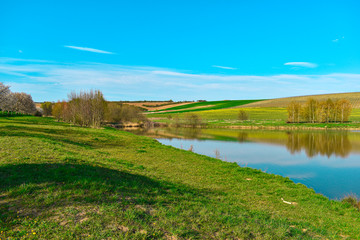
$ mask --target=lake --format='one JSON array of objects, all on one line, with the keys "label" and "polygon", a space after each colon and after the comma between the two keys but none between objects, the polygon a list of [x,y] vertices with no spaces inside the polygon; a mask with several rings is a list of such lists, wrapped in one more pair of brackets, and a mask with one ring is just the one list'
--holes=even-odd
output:
[{"label": "lake", "polygon": [[153,129],[131,131],[137,134],[153,137],[163,144],[186,150],[191,150],[196,153],[202,154],[230,162],[235,162],[241,166],[255,168],[265,172],[288,177],[296,183],[301,183],[321,194],[332,199],[340,199],[349,195],[360,196],[360,132],[326,130],[310,131],[287,131],[253,130],[213,129],[167,128],[155,128]]}]

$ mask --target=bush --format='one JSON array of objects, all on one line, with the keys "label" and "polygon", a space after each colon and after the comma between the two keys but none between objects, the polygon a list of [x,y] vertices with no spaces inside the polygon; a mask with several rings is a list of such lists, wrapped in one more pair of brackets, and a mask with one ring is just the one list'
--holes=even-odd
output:
[{"label": "bush", "polygon": [[53,104],[50,102],[45,102],[41,104],[41,107],[43,111],[43,115],[46,116],[51,116],[52,112],[52,110]]},{"label": "bush", "polygon": [[185,120],[184,124],[193,128],[200,127],[202,126],[202,121],[201,119],[197,114],[193,113],[187,113],[185,116],[184,120]]},{"label": "bush", "polygon": [[124,104],[111,103],[108,107],[108,111],[106,115],[106,120],[110,122],[116,123],[131,122],[146,122],[147,118],[143,115],[141,109],[135,106]]},{"label": "bush", "polygon": [[248,113],[244,110],[240,110],[238,114],[238,119],[241,120],[248,120],[249,118]]}]

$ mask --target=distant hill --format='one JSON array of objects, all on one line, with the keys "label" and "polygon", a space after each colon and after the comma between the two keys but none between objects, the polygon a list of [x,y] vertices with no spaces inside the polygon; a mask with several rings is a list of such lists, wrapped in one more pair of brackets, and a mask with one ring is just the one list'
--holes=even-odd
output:
[{"label": "distant hill", "polygon": [[241,108],[248,107],[287,107],[290,102],[292,101],[296,101],[301,103],[305,103],[309,98],[313,98],[320,101],[325,100],[329,98],[333,100],[344,99],[348,99],[351,103],[353,108],[360,108],[360,92],[352,92],[350,93],[343,93],[329,94],[313,95],[299,96],[273,99],[250,103],[248,104],[242,105]]}]

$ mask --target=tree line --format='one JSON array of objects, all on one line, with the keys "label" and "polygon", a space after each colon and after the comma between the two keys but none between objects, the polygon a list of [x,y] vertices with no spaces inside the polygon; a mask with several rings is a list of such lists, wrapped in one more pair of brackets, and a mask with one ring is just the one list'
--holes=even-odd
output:
[{"label": "tree line", "polygon": [[32,95],[27,94],[23,92],[19,93],[17,92],[13,92],[10,90],[10,86],[4,85],[4,84],[0,82],[0,111],[4,112],[8,114],[20,113],[23,114],[35,114],[36,112],[36,107],[31,96]]},{"label": "tree line", "polygon": [[298,123],[302,122],[315,123],[321,123],[340,122],[342,123],[348,121],[352,110],[352,107],[350,101],[346,99],[341,99],[334,101],[332,99],[328,99],[324,101],[319,101],[313,98],[309,98],[305,104],[293,101],[289,104],[287,108],[288,114],[288,123]]},{"label": "tree line", "polygon": [[104,122],[116,123],[133,122],[146,122],[147,120],[140,109],[134,106],[118,103],[108,103],[100,90],[91,90],[89,91],[81,91],[80,93],[72,92],[68,95],[68,101],[59,101],[56,103],[46,102],[42,103],[43,114],[46,116],[53,116],[59,121],[63,121],[82,126],[99,128]]}]

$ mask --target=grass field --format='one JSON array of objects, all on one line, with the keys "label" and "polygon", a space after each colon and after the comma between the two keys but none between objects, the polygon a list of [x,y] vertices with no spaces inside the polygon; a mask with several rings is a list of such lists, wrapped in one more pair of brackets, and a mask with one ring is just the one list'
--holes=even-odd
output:
[{"label": "grass field", "polygon": [[334,101],[338,100],[339,99],[345,99],[349,100],[353,108],[360,108],[360,92],[353,92],[351,93],[343,93],[331,94],[313,95],[303,96],[293,97],[281,98],[266,100],[258,102],[250,103],[246,105],[242,106],[243,107],[262,107],[260,108],[267,107],[287,107],[291,101],[294,101],[302,103],[302,104],[306,102],[309,98],[313,98],[319,101],[324,101],[330,98]]},{"label": "grass field", "polygon": [[247,104],[259,101],[263,101],[261,100],[226,100],[222,101],[215,101],[199,102],[182,105],[174,107],[163,109],[165,111],[170,111],[173,113],[181,113],[188,112],[203,111],[210,110],[223,109],[227,108],[236,107]]},{"label": "grass field", "polygon": [[[234,126],[238,125],[253,126],[278,126],[321,127],[327,126],[328,127],[353,127],[357,128],[360,127],[360,109],[353,109],[348,123],[318,123],[310,124],[312,123],[290,124],[286,123],[288,114],[286,108],[274,107],[255,107],[251,108],[241,108],[246,111],[250,119],[245,121],[238,120],[239,109],[237,108],[224,109],[204,111],[199,111],[195,113],[203,120],[201,121],[211,127],[222,126]],[[174,113],[170,112],[168,113],[163,113],[149,114],[146,116],[155,121],[160,122],[173,123],[175,118],[184,119],[186,116],[186,112],[182,113]]]},{"label": "grass field", "polygon": [[[0,239],[178,239],[345,239],[360,239],[359,225],[360,213],[350,205],[335,201],[331,201],[300,184],[295,184],[287,178],[268,174],[248,168],[241,168],[235,164],[162,145],[155,140],[112,129],[93,129],[76,127],[63,123],[58,123],[49,118],[24,117],[2,118],[0,120]],[[281,198],[294,204],[284,203]]]}]

